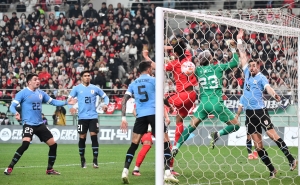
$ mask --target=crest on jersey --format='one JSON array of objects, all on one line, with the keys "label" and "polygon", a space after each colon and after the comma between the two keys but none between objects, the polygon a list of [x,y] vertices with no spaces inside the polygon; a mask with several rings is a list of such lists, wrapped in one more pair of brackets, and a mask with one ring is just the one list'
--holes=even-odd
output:
[{"label": "crest on jersey", "polygon": [[39,98],[42,100],[43,97],[42,94],[39,94]]},{"label": "crest on jersey", "polygon": [[94,94],[94,90],[91,90],[91,94]]},{"label": "crest on jersey", "polygon": [[269,124],[268,120],[264,120],[264,124],[267,125]]}]

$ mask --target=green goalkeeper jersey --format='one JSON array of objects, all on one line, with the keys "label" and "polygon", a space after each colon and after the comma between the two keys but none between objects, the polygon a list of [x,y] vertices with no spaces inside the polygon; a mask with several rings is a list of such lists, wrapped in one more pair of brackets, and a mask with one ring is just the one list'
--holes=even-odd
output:
[{"label": "green goalkeeper jersey", "polygon": [[198,81],[200,85],[200,100],[206,100],[208,99],[218,101],[222,101],[222,83],[223,71],[228,70],[226,69],[231,69],[238,66],[239,57],[235,52],[231,61],[225,64],[221,64],[204,66],[200,66],[196,68],[195,73],[198,79]]}]

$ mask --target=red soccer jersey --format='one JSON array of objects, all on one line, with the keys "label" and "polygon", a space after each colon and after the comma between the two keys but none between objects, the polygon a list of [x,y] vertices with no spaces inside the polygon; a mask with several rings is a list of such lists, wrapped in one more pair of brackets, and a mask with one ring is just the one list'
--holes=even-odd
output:
[{"label": "red soccer jersey", "polygon": [[187,50],[186,49],[185,56],[186,56],[181,62],[177,59],[174,60],[165,65],[165,70],[167,71],[171,71],[173,72],[173,76],[176,84],[176,90],[177,92],[181,92],[191,86],[196,86],[197,84],[197,80],[195,74],[188,76],[182,73],[181,69],[181,65],[185,62],[188,61],[192,61],[192,57],[191,53]]}]

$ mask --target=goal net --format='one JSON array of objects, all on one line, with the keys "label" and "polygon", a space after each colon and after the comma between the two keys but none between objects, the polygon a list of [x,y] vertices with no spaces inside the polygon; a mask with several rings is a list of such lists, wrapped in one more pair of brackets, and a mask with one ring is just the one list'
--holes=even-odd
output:
[{"label": "goal net", "polygon": [[[288,12],[280,9],[249,10],[201,12],[197,13],[163,8],[157,8],[156,19],[156,67],[157,89],[156,96],[157,102],[156,122],[162,122],[162,112],[163,106],[161,101],[162,97],[170,97],[178,92],[175,82],[179,83],[174,77],[174,71],[164,71],[164,64],[174,59],[173,53],[164,49],[164,45],[176,46],[181,39],[186,43],[186,49],[191,53],[191,60],[196,66],[200,66],[201,57],[210,57],[212,65],[227,63],[233,58],[233,54],[230,50],[226,41],[236,39],[239,29],[244,29],[243,46],[249,58],[259,61],[260,67],[260,72],[266,76],[271,86],[281,98],[280,103],[264,92],[264,103],[269,112],[271,120],[279,136],[284,140],[293,156],[298,159],[298,136],[299,132],[298,99],[298,37],[300,36],[299,19]],[[299,184],[298,170],[289,171],[289,162],[275,142],[270,139],[264,131],[262,135],[264,147],[269,154],[271,160],[278,173],[275,179],[269,180],[269,170],[260,159],[251,159],[248,154],[246,141],[247,135],[245,124],[246,115],[243,111],[239,118],[241,127],[238,131],[220,137],[214,149],[210,149],[211,132],[218,131],[227,125],[211,114],[205,119],[189,137],[179,150],[174,163],[174,169],[180,173],[179,179],[181,184]],[[222,97],[224,105],[234,113],[237,111],[240,97],[243,93],[244,76],[242,68],[239,66],[223,71],[223,78],[217,81],[222,87]],[[200,86],[198,85],[193,87],[197,93],[197,98],[187,117],[183,118],[185,130],[191,122],[191,118],[199,103]],[[156,145],[156,164],[161,164],[162,146],[157,142],[163,138],[159,133],[163,129],[157,126]],[[169,135],[173,144],[175,137],[175,127],[177,110],[171,113],[172,116]],[[156,184],[162,183],[161,169],[156,165]],[[255,156],[254,145],[252,141],[251,155]]]}]

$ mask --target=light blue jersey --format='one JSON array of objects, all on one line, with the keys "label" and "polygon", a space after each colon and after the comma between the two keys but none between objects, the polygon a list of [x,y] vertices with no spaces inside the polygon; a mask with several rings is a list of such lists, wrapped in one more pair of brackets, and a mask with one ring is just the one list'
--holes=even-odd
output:
[{"label": "light blue jersey", "polygon": [[136,112],[137,112],[136,116],[137,118],[146,116],[151,115],[155,115],[155,78],[145,74],[143,75],[142,75],[129,85],[128,89],[125,93],[131,96],[134,95],[136,106]]},{"label": "light blue jersey", "polygon": [[96,110],[95,103],[96,105],[97,96],[99,96],[104,99],[104,102],[107,106],[109,102],[109,99],[106,94],[106,93],[102,92],[104,91],[98,87],[94,85],[90,84],[87,86],[82,85],[84,84],[80,84],[76,86],[75,86],[70,93],[69,98],[72,97],[74,98],[77,97],[78,103],[78,118],[79,120],[84,119],[98,119],[98,114]]},{"label": "light blue jersey", "polygon": [[21,110],[22,122],[23,126],[25,124],[35,126],[39,126],[37,125],[43,124],[42,113],[42,103],[47,103],[56,106],[63,106],[67,104],[67,102],[65,101],[61,101],[52,99],[50,96],[43,91],[39,89],[37,89],[34,91],[30,90],[29,88],[25,88],[16,94],[15,98],[12,102],[11,106],[10,107],[10,111],[12,114],[16,114],[16,107],[20,104],[22,108]]},{"label": "light blue jersey", "polygon": [[255,75],[254,77],[252,76],[251,75],[248,67],[247,65],[244,69],[245,79],[243,91],[244,101],[245,103],[243,104],[245,110],[254,110],[261,109],[265,108],[265,106],[263,98],[263,92],[265,89],[269,84],[269,83],[266,77],[261,73],[260,72]]}]

